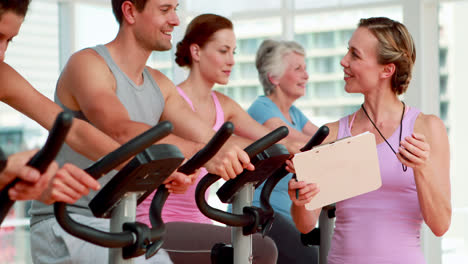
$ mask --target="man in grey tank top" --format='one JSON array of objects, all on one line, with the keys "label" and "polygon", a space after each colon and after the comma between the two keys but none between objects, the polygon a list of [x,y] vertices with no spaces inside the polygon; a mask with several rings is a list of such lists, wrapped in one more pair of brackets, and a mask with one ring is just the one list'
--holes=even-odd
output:
[{"label": "man in grey tank top", "polygon": [[[79,51],[71,56],[57,83],[56,100],[62,107],[73,111],[76,115],[89,122],[122,144],[163,120],[170,120],[174,126],[174,133],[159,142],[177,145],[186,157],[190,157],[203,147],[214,134],[213,130],[198,118],[178,94],[173,83],[159,71],[146,66],[146,62],[153,51],[162,51],[171,49],[171,35],[173,28],[179,24],[176,8],[178,4],[178,0],[158,0],[134,1],[112,0],[113,11],[120,27],[117,37],[110,43]],[[35,201],[31,210],[31,247],[34,263],[107,263],[107,250],[68,235],[58,224],[53,217],[53,208]],[[241,149],[251,142],[236,137],[228,141],[214,158],[204,165],[207,170],[228,179],[233,178],[245,168],[253,170],[248,155]],[[74,217],[82,223],[105,230],[109,230],[109,222],[104,219],[94,219],[87,205],[96,193],[91,194],[69,207]],[[66,146],[59,153],[58,163],[71,162],[83,168],[88,166],[92,162]],[[170,176],[171,182],[165,186],[176,192],[184,191],[192,180],[188,176],[177,172]],[[171,261],[160,254],[160,258],[152,258],[150,263]],[[100,179],[101,184],[107,183],[113,172]]]}]

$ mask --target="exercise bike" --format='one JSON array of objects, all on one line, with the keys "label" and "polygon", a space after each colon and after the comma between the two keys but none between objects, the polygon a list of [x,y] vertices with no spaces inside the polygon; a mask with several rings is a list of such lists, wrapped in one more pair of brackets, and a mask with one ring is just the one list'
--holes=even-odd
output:
[{"label": "exercise bike", "polygon": [[[105,232],[78,223],[71,218],[66,211],[66,205],[62,203],[56,203],[54,207],[57,220],[64,230],[75,236],[93,244],[110,248],[109,263],[133,263],[133,258],[144,255],[147,259],[157,253],[163,243],[165,228],[160,216],[162,207],[169,194],[161,184],[172,172],[178,168],[184,159],[177,147],[170,145],[164,144],[160,145],[153,145],[137,155],[101,190],[88,205],[96,217],[111,218],[111,232]],[[171,132],[172,126],[167,121],[155,126],[162,128],[158,131],[149,131],[145,133],[153,134],[151,140],[146,140],[147,135],[142,135],[130,141],[91,166],[86,171],[95,178],[106,173],[141,150],[154,142],[154,134],[158,140]],[[200,167],[216,153],[230,136],[234,130],[233,124],[228,122],[224,124],[207,145],[177,170],[184,173],[190,174]],[[152,229],[144,224],[135,222],[135,213],[136,205],[143,200],[158,187],[161,192],[153,198],[151,206],[151,213]]]},{"label": "exercise bike", "polygon": [[[239,175],[234,179],[227,182],[218,190],[217,194],[221,201],[227,203],[233,203],[232,210],[234,214],[230,214],[213,208],[208,205],[204,199],[204,193],[209,186],[217,180],[216,175],[208,175],[198,183],[196,194],[197,204],[201,212],[208,217],[217,221],[224,223],[229,226],[233,226],[232,237],[232,246],[223,244],[217,244],[213,247],[212,254],[212,263],[233,263],[237,264],[252,263],[252,244],[251,235],[257,232],[261,232],[264,235],[271,227],[274,217],[274,212],[269,202],[270,195],[278,182],[288,174],[286,169],[285,161],[292,157],[287,151],[280,153],[280,151],[269,149],[255,156],[260,151],[286,136],[287,132],[284,134],[278,131],[273,132],[249,146],[245,150],[251,157],[256,169],[254,172],[248,172]],[[328,127],[322,126],[317,132],[300,151],[306,151],[317,145],[321,144],[328,135]],[[260,202],[261,208],[251,206],[253,195],[253,187],[257,187],[263,183],[266,179],[260,198]],[[271,134],[279,133],[275,141],[272,139]],[[260,159],[263,163],[257,163]],[[243,212],[243,216],[238,214]]]}]

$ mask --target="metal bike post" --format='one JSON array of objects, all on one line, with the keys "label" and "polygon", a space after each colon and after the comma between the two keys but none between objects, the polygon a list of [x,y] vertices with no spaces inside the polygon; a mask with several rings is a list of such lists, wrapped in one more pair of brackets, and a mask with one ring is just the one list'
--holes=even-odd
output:
[{"label": "metal bike post", "polygon": [[[121,201],[117,207],[112,210],[110,224],[110,232],[122,232],[122,227],[125,222],[134,222],[136,218],[136,206],[137,202],[135,193],[128,193]],[[132,264],[134,263],[133,259],[124,260],[122,256],[122,248],[109,248],[109,264]]]},{"label": "metal bike post", "polygon": [[[251,264],[253,259],[252,250],[252,235],[244,236],[242,231],[242,227],[232,227],[231,231],[232,235],[233,254],[234,258],[234,264],[244,264],[248,263]],[[254,189],[252,182],[244,186],[234,198],[232,205],[232,210],[234,214],[243,214],[243,208],[246,206],[251,206],[253,198]]]}]

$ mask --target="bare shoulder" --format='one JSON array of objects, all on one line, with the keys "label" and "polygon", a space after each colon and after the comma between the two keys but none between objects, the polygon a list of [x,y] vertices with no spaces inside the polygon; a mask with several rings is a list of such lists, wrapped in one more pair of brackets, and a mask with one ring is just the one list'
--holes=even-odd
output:
[{"label": "bare shoulder", "polygon": [[89,98],[95,98],[101,93],[105,93],[114,92],[116,88],[115,79],[112,73],[104,59],[97,52],[92,49],[84,49],[73,54],[69,59],[57,82],[56,92],[62,103],[66,105],[69,109],[78,110],[82,107],[79,106],[85,102],[90,102]]},{"label": "bare shoulder", "polygon": [[441,137],[447,138],[447,133],[446,128],[442,120],[438,117],[436,115],[420,113],[417,118],[415,124],[414,128],[414,132],[424,134],[429,140],[433,139],[434,140]]},{"label": "bare shoulder", "polygon": [[334,122],[325,124],[329,129],[329,133],[328,137],[324,140],[324,143],[330,142],[336,140],[338,135],[339,125],[339,121]]},{"label": "bare shoulder", "polygon": [[73,54],[69,59],[65,67],[65,71],[70,68],[83,67],[80,71],[84,71],[91,72],[100,69],[104,69],[108,70],[107,64],[103,58],[94,50],[89,48],[87,49],[81,50]]},{"label": "bare shoulder", "polygon": [[83,83],[96,83],[100,85],[107,83],[108,84],[114,84],[114,79],[112,73],[104,59],[95,50],[91,49],[84,49],[73,54],[69,59],[59,79],[59,87],[63,78],[67,82],[67,86],[76,82]]},{"label": "bare shoulder", "polygon": [[218,91],[213,91],[218,99],[221,105],[238,105],[238,103],[228,96]]},{"label": "bare shoulder", "polygon": [[234,100],[228,96],[218,91],[214,91],[215,95],[216,95],[225,115],[226,119],[229,120],[232,118],[239,117],[244,121],[245,115],[248,115],[241,105]]},{"label": "bare shoulder", "polygon": [[0,61],[0,74],[2,74],[3,76],[4,72],[8,72],[15,71],[10,65],[2,61],[1,63]]}]

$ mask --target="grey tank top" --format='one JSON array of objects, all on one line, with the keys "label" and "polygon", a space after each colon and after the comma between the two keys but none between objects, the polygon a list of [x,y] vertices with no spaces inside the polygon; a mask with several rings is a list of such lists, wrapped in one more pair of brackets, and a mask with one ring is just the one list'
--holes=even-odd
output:
[{"label": "grey tank top", "polygon": [[[142,85],[137,85],[124,73],[120,69],[111,56],[107,48],[103,44],[92,48],[104,59],[114,76],[116,83],[116,94],[129,113],[131,120],[144,123],[153,126],[157,124],[164,108],[164,99],[159,87],[146,67],[143,72],[143,79],[144,81]],[[71,163],[81,168],[88,168],[93,162],[70,148],[67,144],[64,144],[56,159],[60,166],[66,163]],[[37,201],[33,201],[30,211],[31,217],[31,225],[46,219],[53,217],[53,206],[46,205]],[[80,199],[74,204],[68,206],[68,212],[75,213],[87,216],[93,216],[87,205],[97,193],[92,189],[89,195]],[[89,122],[81,111],[73,111],[64,106],[55,93],[55,102],[65,110],[73,113],[75,117],[83,120]],[[98,180],[103,187],[117,171],[112,171]]]}]

